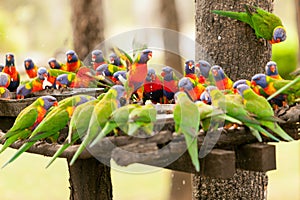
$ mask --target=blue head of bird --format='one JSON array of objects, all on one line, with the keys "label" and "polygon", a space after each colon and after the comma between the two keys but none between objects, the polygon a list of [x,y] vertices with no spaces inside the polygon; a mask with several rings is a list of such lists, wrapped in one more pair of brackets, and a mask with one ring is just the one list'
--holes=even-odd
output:
[{"label": "blue head of bird", "polygon": [[0,87],[8,87],[10,83],[10,79],[11,80],[9,75],[3,72],[0,72]]},{"label": "blue head of bird", "polygon": [[96,75],[110,76],[111,75],[108,69],[108,64],[102,64],[96,68]]},{"label": "blue head of bird", "polygon": [[110,63],[117,66],[121,66],[121,62],[119,57],[114,53],[113,53],[109,55]]},{"label": "blue head of bird", "polygon": [[38,67],[37,73],[37,77],[41,80],[45,80],[45,78],[47,78],[49,74],[48,73],[47,69],[44,67],[40,67],[39,69]]},{"label": "blue head of bird", "polygon": [[254,86],[258,85],[263,88],[266,88],[268,85],[266,79],[266,75],[264,74],[255,74],[251,79],[251,85]]},{"label": "blue head of bird", "polygon": [[251,85],[251,82],[245,79],[242,79],[235,81],[233,85],[234,92],[235,94],[239,91],[237,91],[237,87],[242,84],[245,84],[249,86]]},{"label": "blue head of bird", "polygon": [[69,85],[71,82],[68,77],[68,74],[62,74],[58,76],[57,75],[56,81],[56,85],[59,86],[69,86]]},{"label": "blue head of bird", "polygon": [[142,64],[146,64],[152,57],[152,51],[148,49],[144,49],[146,50],[143,50],[140,58],[138,62],[138,63]]},{"label": "blue head of bird", "polygon": [[61,69],[61,66],[60,65],[55,58],[51,58],[48,60],[48,64],[50,68],[55,69]]},{"label": "blue head of bird", "polygon": [[18,99],[22,99],[31,93],[32,90],[28,85],[24,84],[26,85],[22,85],[18,86],[18,87],[16,91],[17,100]]},{"label": "blue head of bird", "polygon": [[100,63],[105,61],[103,56],[103,52],[101,50],[95,49],[97,50],[93,50],[92,53],[92,63]]},{"label": "blue head of bird", "polygon": [[55,97],[49,95],[45,96],[39,97],[43,102],[43,107],[47,110],[53,106],[57,106],[58,104],[57,99]]},{"label": "blue head of bird", "polygon": [[28,70],[33,69],[34,68],[34,64],[31,58],[26,58],[24,61],[24,65],[27,71]]},{"label": "blue head of bird", "polygon": [[277,26],[273,31],[273,36],[271,41],[269,42],[272,44],[280,43],[281,42],[285,41],[287,36],[286,37],[286,32],[285,28],[281,26]]},{"label": "blue head of bird", "polygon": [[166,66],[162,68],[162,72],[161,75],[164,79],[166,81],[170,81],[174,79],[173,74],[173,68],[169,66]]},{"label": "blue head of bird", "polygon": [[10,53],[7,53],[6,56],[6,61],[5,66],[14,66],[15,65],[14,60],[14,54]]},{"label": "blue head of bird", "polygon": [[194,74],[195,72],[195,65],[193,60],[189,60],[185,61],[185,73],[188,74]]},{"label": "blue head of bird", "polygon": [[66,58],[68,63],[69,61],[69,63],[78,61],[78,58],[76,52],[73,50],[68,50],[66,53]]},{"label": "blue head of bird", "polygon": [[155,70],[151,68],[152,69],[148,69],[147,76],[146,77],[146,81],[150,82],[155,80],[156,74]]},{"label": "blue head of bird", "polygon": [[273,61],[269,61],[266,65],[265,69],[266,73],[266,75],[271,76],[278,75],[277,64],[277,63]]},{"label": "blue head of bird", "polygon": [[113,76],[115,79],[119,81],[121,79],[119,78],[126,80],[126,78],[127,72],[125,71],[118,71],[114,73]]},{"label": "blue head of bird", "polygon": [[1,73],[4,67],[4,65],[2,64],[0,64],[0,71]]},{"label": "blue head of bird", "polygon": [[222,68],[218,65],[215,65],[210,68],[212,69],[210,69],[215,80],[216,81],[222,80],[227,77],[225,75],[225,74]]},{"label": "blue head of bird", "polygon": [[237,90],[239,94],[243,97],[245,89],[246,90],[251,88],[246,84],[241,84],[237,86]]},{"label": "blue head of bird", "polygon": [[179,90],[184,91],[189,91],[193,90],[194,86],[194,85],[191,80],[191,79],[187,77],[184,77],[180,79],[178,83],[178,86]]},{"label": "blue head of bird", "polygon": [[198,67],[199,67],[202,77],[203,75],[206,79],[207,77],[208,79],[209,73],[211,66],[207,61],[203,60],[199,60],[199,62],[195,65]]}]

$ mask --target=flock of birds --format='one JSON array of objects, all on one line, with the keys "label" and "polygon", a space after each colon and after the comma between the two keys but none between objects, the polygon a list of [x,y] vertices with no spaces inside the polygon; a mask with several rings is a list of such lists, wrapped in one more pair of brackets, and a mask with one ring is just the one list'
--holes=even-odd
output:
[{"label": "flock of birds", "polygon": [[[284,140],[289,141],[293,140],[279,125],[282,121],[274,115],[274,110],[281,106],[289,106],[297,102],[300,95],[300,85],[298,77],[293,80],[283,80],[278,73],[276,62],[271,61],[266,64],[264,74],[255,74],[251,80],[238,80],[234,82],[226,75],[221,66],[217,65],[212,66],[204,60],[197,62],[188,59],[185,63],[183,77],[177,77],[172,67],[168,66],[163,67],[160,74],[153,69],[148,68],[147,63],[152,57],[152,50],[144,49],[132,57],[125,52],[118,48],[113,48],[114,52],[109,56],[109,60],[104,59],[102,51],[97,49],[92,52],[92,61],[91,66],[85,66],[73,50],[67,51],[66,56],[67,60],[65,64],[61,64],[53,58],[48,61],[50,70],[43,67],[37,68],[31,59],[25,59],[24,65],[30,80],[26,82],[20,83],[19,76],[14,63],[14,56],[10,53],[6,54],[6,63],[0,75],[1,96],[7,91],[16,91],[17,98],[23,98],[32,93],[47,88],[74,87],[92,87],[105,86],[108,90],[96,98],[88,95],[74,95],[58,102],[53,96],[43,96],[38,98],[18,115],[13,126],[1,139],[4,143],[0,152],[2,152],[17,140],[26,141],[4,166],[10,163],[38,141],[46,141],[57,142],[61,130],[68,126],[68,136],[47,166],[51,164],[65,149],[74,144],[80,144],[70,163],[71,166],[85,148],[96,146],[99,141],[107,135],[112,133],[117,134],[123,133],[132,136],[141,132],[149,135],[154,134],[153,128],[157,117],[157,111],[154,104],[175,103],[173,113],[175,124],[175,132],[184,134],[190,156],[196,170],[200,171],[197,136],[201,127],[207,134],[229,124],[235,127],[246,126],[259,142],[263,142],[262,135],[276,141]],[[274,32],[275,36],[269,39],[274,43],[285,40],[284,28],[281,28]],[[256,13],[260,14],[265,12],[257,8]],[[256,32],[258,37],[265,37],[260,33]],[[254,8],[247,7],[247,12]],[[226,14],[222,12],[213,11],[219,14]],[[249,20],[249,12],[248,16],[241,15]]]}]

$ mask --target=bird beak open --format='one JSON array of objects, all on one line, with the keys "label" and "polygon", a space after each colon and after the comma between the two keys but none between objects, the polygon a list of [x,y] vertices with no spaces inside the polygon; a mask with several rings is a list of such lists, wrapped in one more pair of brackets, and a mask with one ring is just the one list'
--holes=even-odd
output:
[{"label": "bird beak open", "polygon": [[72,56],[71,55],[67,55],[67,59],[70,61],[72,58]]}]

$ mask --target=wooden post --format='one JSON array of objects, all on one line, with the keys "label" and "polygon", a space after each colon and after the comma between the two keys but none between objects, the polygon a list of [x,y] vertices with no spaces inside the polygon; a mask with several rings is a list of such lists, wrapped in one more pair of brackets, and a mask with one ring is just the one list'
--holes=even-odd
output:
[{"label": "wooden post", "polygon": [[[256,37],[252,28],[248,25],[242,22],[211,13],[211,10],[219,10],[244,11],[243,4],[256,5],[268,11],[272,11],[274,1],[270,0],[259,1],[249,0],[234,1],[236,0],[219,0],[213,1],[195,0],[196,12],[195,20],[196,26],[196,40],[200,47],[196,51],[196,58],[206,60],[213,65],[217,64],[221,66],[229,77],[234,80],[241,79],[250,79],[254,74],[263,72],[265,64],[271,59],[271,45],[264,41],[259,41]],[[265,172],[257,172],[242,170],[238,170],[233,178],[225,179],[218,179],[202,176],[198,174],[193,174],[193,199],[197,200],[204,199],[266,199],[266,188],[268,180],[267,176]]]}]

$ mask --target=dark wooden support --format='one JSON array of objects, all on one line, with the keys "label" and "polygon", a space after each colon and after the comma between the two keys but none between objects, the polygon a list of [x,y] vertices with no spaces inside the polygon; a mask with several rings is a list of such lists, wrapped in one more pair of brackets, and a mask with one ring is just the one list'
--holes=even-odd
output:
[{"label": "dark wooden support", "polygon": [[252,144],[248,144],[241,147],[236,150],[237,164],[238,168],[244,169],[245,170],[256,171],[260,171],[264,172],[276,169],[276,160],[275,145],[272,145],[260,143],[254,143]]},{"label": "dark wooden support", "polygon": [[68,163],[70,178],[69,177],[70,187],[70,200],[84,200],[88,199],[91,200],[112,200],[112,187],[110,171],[110,167],[105,165],[101,163],[97,160],[93,158],[89,158],[84,160],[80,159],[75,162],[71,167]]}]

